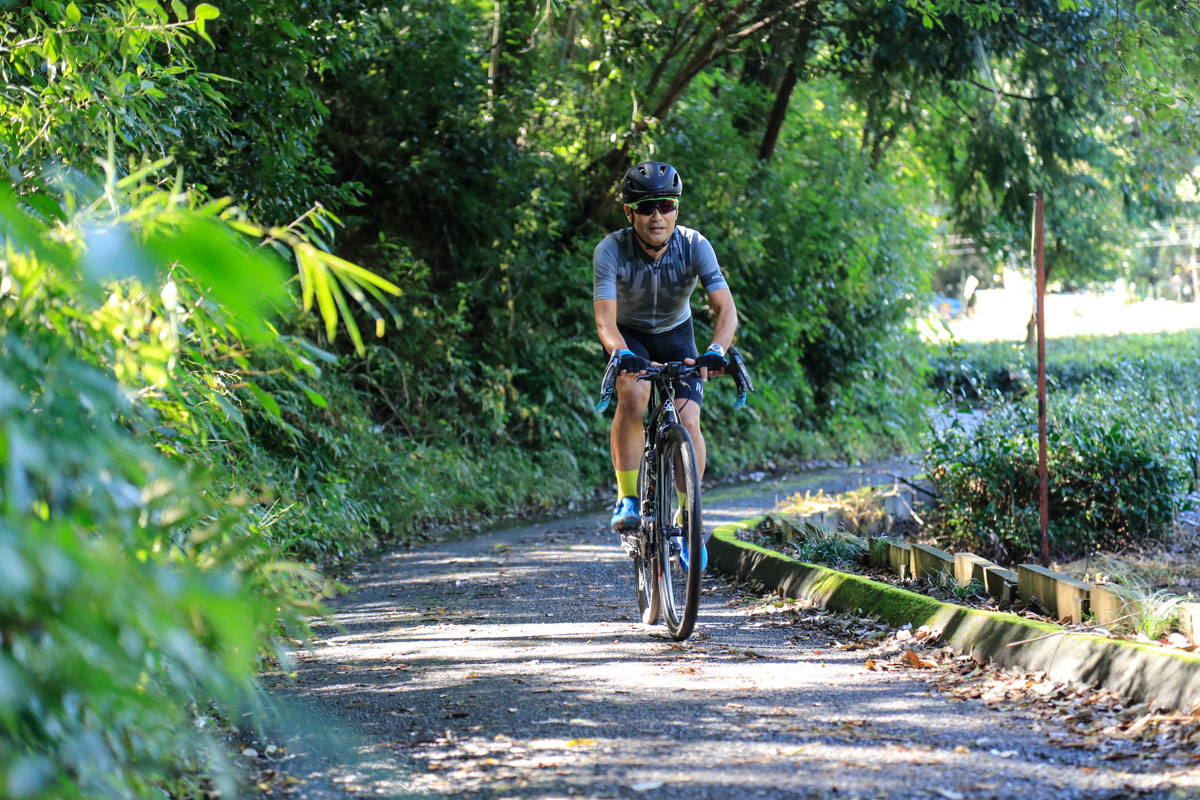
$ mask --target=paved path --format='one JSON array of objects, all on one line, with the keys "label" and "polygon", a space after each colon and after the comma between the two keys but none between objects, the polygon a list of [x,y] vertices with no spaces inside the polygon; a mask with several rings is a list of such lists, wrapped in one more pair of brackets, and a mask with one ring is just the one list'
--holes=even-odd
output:
[{"label": "paved path", "polygon": [[[299,654],[295,680],[272,689],[284,709],[275,742],[286,747],[279,767],[296,780],[275,793],[314,800],[355,797],[672,798],[1060,798],[1175,797],[1156,775],[1138,775],[1086,748],[1055,746],[1028,716],[987,710],[975,701],[951,701],[908,672],[867,671],[862,652],[840,648],[818,616],[779,619],[750,613],[752,602],[721,580],[706,576],[697,635],[681,646],[636,621],[630,563],[604,526],[607,512],[518,527],[388,555],[355,579],[356,591],[334,603],[336,626],[319,626],[317,647]],[[765,484],[754,489],[711,494],[705,510],[709,524],[762,512],[797,485]],[[846,472],[810,476],[805,486],[852,487],[866,476]]]}]

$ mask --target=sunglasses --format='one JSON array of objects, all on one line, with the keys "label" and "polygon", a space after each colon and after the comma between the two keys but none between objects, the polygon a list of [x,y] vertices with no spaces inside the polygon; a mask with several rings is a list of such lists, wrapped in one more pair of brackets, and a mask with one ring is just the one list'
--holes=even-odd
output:
[{"label": "sunglasses", "polygon": [[656,210],[665,216],[676,210],[679,202],[678,198],[669,197],[646,199],[629,204],[630,208],[636,213],[643,216],[651,216]]}]

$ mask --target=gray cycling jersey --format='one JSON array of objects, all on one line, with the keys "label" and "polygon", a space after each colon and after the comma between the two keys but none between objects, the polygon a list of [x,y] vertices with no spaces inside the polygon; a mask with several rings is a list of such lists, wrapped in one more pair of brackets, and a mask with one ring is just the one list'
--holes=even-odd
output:
[{"label": "gray cycling jersey", "polygon": [[638,244],[632,228],[625,228],[609,234],[595,248],[593,261],[594,273],[594,300],[611,299],[617,301],[617,320],[620,324],[649,333],[659,333],[672,329],[691,317],[690,299],[698,280],[708,293],[729,287],[719,268],[711,243],[695,230],[677,225],[665,251],[657,260],[651,259]]}]

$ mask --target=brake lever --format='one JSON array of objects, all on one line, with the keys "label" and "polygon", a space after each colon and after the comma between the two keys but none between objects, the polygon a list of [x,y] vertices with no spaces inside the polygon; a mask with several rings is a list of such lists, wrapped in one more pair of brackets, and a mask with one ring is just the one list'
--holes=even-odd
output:
[{"label": "brake lever", "polygon": [[596,405],[596,411],[600,413],[604,412],[608,407],[614,390],[618,371],[619,360],[615,352],[604,374],[601,384],[600,398]]},{"label": "brake lever", "polygon": [[733,365],[732,375],[737,387],[737,397],[734,404],[734,409],[742,408],[746,404],[748,392],[754,392],[755,390],[747,368],[736,347],[731,346],[728,351],[728,359]]}]

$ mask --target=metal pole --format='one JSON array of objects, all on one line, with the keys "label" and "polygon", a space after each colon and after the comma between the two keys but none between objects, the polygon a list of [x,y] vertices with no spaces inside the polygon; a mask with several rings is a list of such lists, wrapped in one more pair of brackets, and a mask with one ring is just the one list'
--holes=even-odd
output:
[{"label": "metal pole", "polygon": [[1050,563],[1050,552],[1048,530],[1048,466],[1047,443],[1047,404],[1045,350],[1045,287],[1043,194],[1038,190],[1035,201],[1036,296],[1036,319],[1038,374],[1038,424],[1039,452],[1038,459],[1041,544],[1041,565],[1048,567]]}]

